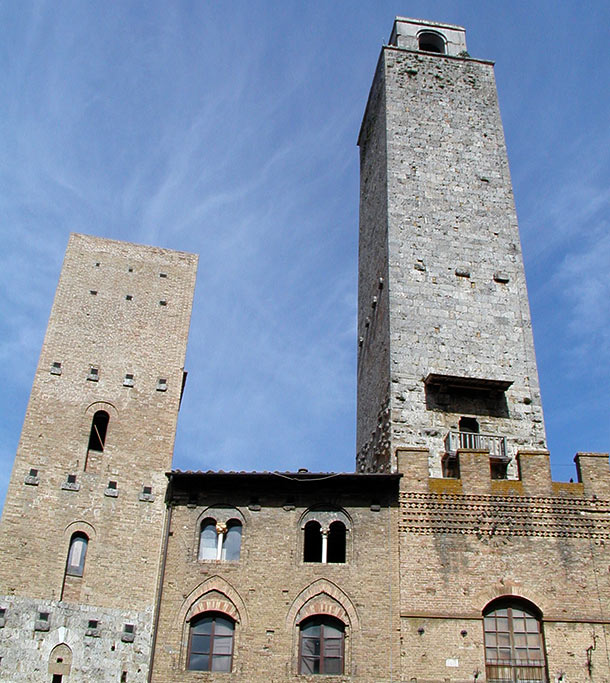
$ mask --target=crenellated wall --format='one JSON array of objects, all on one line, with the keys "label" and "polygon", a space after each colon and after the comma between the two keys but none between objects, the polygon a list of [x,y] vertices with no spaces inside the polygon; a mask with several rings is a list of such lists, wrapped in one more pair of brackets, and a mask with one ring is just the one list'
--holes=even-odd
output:
[{"label": "crenellated wall", "polygon": [[564,483],[551,481],[548,452],[519,452],[520,480],[491,480],[488,452],[460,450],[460,479],[426,478],[427,458],[426,450],[400,449],[397,454],[399,466],[405,474],[401,481],[399,525],[403,680],[461,682],[484,678],[483,610],[492,600],[505,596],[530,601],[540,610],[550,681],[605,681],[610,675],[610,664],[604,644],[610,632],[610,551],[610,510],[608,454],[577,454],[580,482]]}]

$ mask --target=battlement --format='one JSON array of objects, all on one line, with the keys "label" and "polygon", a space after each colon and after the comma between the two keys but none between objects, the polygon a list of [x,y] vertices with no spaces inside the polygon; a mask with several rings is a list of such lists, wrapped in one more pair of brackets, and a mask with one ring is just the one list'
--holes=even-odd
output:
[{"label": "battlement", "polygon": [[462,448],[456,451],[456,465],[452,471],[453,476],[437,477],[429,474],[429,450],[424,448],[397,448],[396,455],[399,470],[403,475],[401,482],[401,491],[425,491],[442,494],[448,493],[470,495],[483,495],[572,498],[610,500],[610,470],[608,453],[577,453],[575,457],[577,481],[557,482],[552,480],[549,450],[522,450],[517,453],[518,476],[514,478],[498,477],[489,449]]}]

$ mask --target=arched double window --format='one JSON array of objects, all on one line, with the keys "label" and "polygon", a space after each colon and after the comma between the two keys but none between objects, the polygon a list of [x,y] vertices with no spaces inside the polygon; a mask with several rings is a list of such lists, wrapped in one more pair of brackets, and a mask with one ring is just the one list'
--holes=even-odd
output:
[{"label": "arched double window", "polygon": [[318,510],[312,510],[305,514],[303,528],[303,562],[335,563],[346,563],[346,547],[348,524],[348,517],[342,511]]},{"label": "arched double window", "polygon": [[229,616],[219,612],[204,612],[191,620],[189,632],[189,642],[187,667],[189,670],[204,671],[230,672],[232,669],[235,623]]},{"label": "arched double window", "polygon": [[488,683],[515,683],[526,680],[531,683],[546,681],[546,660],[544,651],[540,613],[534,606],[522,600],[508,599],[499,599],[490,604],[484,612],[484,631],[486,662],[486,675]]},{"label": "arched double window", "polygon": [[66,569],[66,575],[82,577],[83,575],[85,563],[88,544],[88,536],[82,532],[77,532],[72,535],[69,548]]},{"label": "arched double window", "polygon": [[344,670],[344,645],[345,627],[343,623],[337,619],[324,615],[317,615],[305,619],[300,625],[299,652],[299,674],[342,674]]},{"label": "arched double window", "polygon": [[214,518],[208,517],[201,522],[200,530],[198,559],[201,560],[235,561],[239,560],[241,547],[242,529],[242,524],[240,520],[234,518],[230,519],[225,523],[219,522]]}]

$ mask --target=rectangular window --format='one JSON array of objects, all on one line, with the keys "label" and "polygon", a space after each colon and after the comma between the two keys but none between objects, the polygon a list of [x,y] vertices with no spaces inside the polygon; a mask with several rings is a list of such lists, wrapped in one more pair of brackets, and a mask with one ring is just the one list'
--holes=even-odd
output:
[{"label": "rectangular window", "polygon": [[134,642],[135,636],[135,624],[125,624],[121,638],[122,642],[130,643]]},{"label": "rectangular window", "polygon": [[38,617],[35,623],[34,629],[37,631],[49,631],[50,626],[49,623],[49,612],[39,612]]}]

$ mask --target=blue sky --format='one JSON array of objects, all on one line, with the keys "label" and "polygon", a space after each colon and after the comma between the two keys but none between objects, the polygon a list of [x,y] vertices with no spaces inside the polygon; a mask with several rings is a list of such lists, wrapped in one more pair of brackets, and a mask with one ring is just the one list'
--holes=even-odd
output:
[{"label": "blue sky", "polygon": [[8,0],[0,3],[0,113],[0,224],[3,245],[0,268],[0,355],[3,383],[0,431],[0,497],[4,494],[69,232],[74,231],[200,253],[200,263],[187,361],[189,379],[180,417],[174,465],[183,469],[297,469],[350,471],[354,469],[358,189],[357,133],[381,44],[387,40],[395,14],[465,25],[471,55],[494,60],[519,217],[548,435],[556,479],[574,477],[572,458],[577,450],[608,451],[610,441],[608,385],[610,380],[610,189],[610,50],[607,39],[610,11],[608,2],[385,1],[156,1],[140,2]]}]

